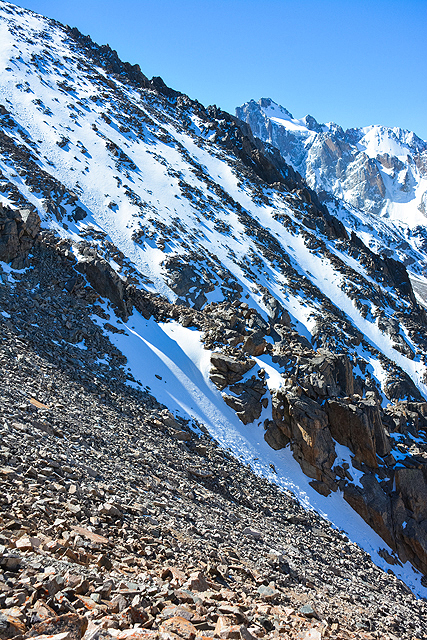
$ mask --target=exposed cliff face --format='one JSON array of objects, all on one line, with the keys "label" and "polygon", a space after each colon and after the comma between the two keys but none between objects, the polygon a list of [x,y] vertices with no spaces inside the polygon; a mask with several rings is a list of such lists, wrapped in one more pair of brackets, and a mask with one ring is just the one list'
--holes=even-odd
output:
[{"label": "exposed cliff face", "polygon": [[285,159],[305,178],[309,186],[337,213],[348,228],[365,233],[374,249],[393,253],[407,264],[415,274],[426,272],[426,254],[424,249],[427,182],[426,164],[427,143],[411,132],[379,126],[345,130],[333,123],[319,124],[311,115],[297,121],[288,111],[271,100],[263,98],[257,102],[251,101],[236,109],[236,115],[250,126],[255,136],[277,148]]},{"label": "exposed cliff face", "polygon": [[[329,209],[320,197],[272,145],[255,138],[247,124],[213,107],[206,107],[165,86],[159,78],[148,80],[139,69],[121,62],[116,53],[73,30],[1,1],[2,41],[0,76],[0,243],[5,269],[26,268],[35,240],[54,245],[74,275],[54,284],[101,304],[97,310],[129,364],[130,383],[148,388],[170,409],[207,430],[263,474],[257,462],[265,440],[270,446],[265,462],[272,456],[280,471],[275,481],[282,486],[291,486],[280,451],[287,448],[310,480],[307,490],[313,502],[343,492],[345,498],[403,559],[426,571],[425,520],[419,506],[424,490],[419,473],[410,490],[410,477],[400,473],[399,445],[406,453],[404,467],[425,473],[424,422],[427,365],[426,316],[415,296],[406,269],[393,252],[380,254],[367,245],[365,227],[360,237],[333,203]],[[341,141],[342,131],[332,126],[322,142],[322,171],[353,154],[352,140]],[[61,319],[47,340],[84,347],[84,334]],[[365,177],[359,188],[381,194],[382,187],[370,158],[368,163],[352,167]],[[325,133],[312,119],[306,119],[311,131]],[[400,166],[390,157],[382,157],[383,166]],[[420,422],[415,436],[406,425]],[[247,433],[257,434],[249,447]],[[23,321],[20,331],[30,331]],[[365,497],[375,495],[377,504]]]}]

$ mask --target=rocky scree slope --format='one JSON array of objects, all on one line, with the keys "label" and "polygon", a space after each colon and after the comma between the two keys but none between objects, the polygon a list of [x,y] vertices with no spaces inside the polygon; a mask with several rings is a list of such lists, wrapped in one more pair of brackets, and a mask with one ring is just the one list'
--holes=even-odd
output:
[{"label": "rocky scree slope", "polygon": [[268,98],[262,98],[257,102],[253,100],[236,109],[237,116],[249,124],[255,136],[277,148],[285,160],[300,173],[328,207],[343,223],[348,231],[354,230],[373,250],[400,260],[408,267],[420,292],[425,295],[423,285],[426,268],[427,160],[427,142],[422,140],[413,132],[376,125],[368,127],[344,130],[336,123],[320,124],[311,115],[298,120],[287,110]]},{"label": "rocky scree slope", "polygon": [[[367,554],[314,512],[304,510],[293,497],[257,475],[221,449],[200,424],[196,434],[190,421],[175,417],[148,392],[129,387],[124,359],[110,339],[114,332],[112,308],[107,314],[98,294],[77,271],[64,242],[48,231],[37,236],[26,270],[2,269],[0,289],[0,358],[2,373],[0,402],[0,639],[44,638],[86,640],[241,638],[356,639],[426,638],[427,606],[424,599],[417,600],[399,579],[375,566]],[[145,302],[158,315],[180,314],[213,325],[211,317],[153,296]],[[94,319],[102,319],[106,332]],[[109,367],[99,361],[109,357]],[[222,307],[221,314],[235,309]]]},{"label": "rocky scree slope", "polygon": [[[288,446],[319,494],[342,491],[345,499],[383,538],[388,547],[383,554],[391,564],[410,561],[421,573],[427,573],[425,399],[426,342],[424,309],[417,304],[405,266],[387,255],[378,256],[334,217],[274,148],[254,138],[246,124],[212,106],[207,108],[166,86],[159,78],[149,81],[138,68],[121,62],[116,53],[69,28],[0,1],[3,68],[0,75],[1,260],[29,274],[27,256],[41,223],[43,242],[54,242],[73,273],[58,284],[79,296],[88,296],[87,285],[110,302],[125,323],[132,313],[159,321],[172,321],[199,332],[207,350],[211,351],[211,379],[243,424],[254,425],[275,450]],[[48,340],[66,350],[91,338],[63,315]],[[123,357],[118,350],[106,360],[109,381],[113,386]],[[90,376],[75,355],[69,357],[83,379]],[[112,317],[103,330],[127,333]],[[128,373],[131,383],[147,384]],[[32,331],[23,317],[24,331]]]}]

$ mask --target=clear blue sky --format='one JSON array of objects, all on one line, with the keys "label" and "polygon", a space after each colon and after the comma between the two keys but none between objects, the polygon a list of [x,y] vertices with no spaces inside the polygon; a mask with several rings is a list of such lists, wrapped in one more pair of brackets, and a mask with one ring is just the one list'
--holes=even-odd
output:
[{"label": "clear blue sky", "polygon": [[160,75],[168,85],[206,104],[215,104],[232,113],[235,107],[252,98],[269,97],[286,107],[297,118],[309,113],[321,122],[334,121],[345,127],[381,124],[414,130],[422,138],[427,140],[427,0],[114,0],[19,0],[18,4],[78,28],[100,44],[108,43],[123,60],[139,64],[146,76]]}]

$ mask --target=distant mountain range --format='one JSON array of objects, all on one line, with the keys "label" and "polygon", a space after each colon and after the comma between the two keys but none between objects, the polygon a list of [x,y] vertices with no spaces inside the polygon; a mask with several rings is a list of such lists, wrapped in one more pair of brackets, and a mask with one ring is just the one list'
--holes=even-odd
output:
[{"label": "distant mountain range", "polygon": [[253,100],[236,109],[236,115],[249,124],[255,136],[278,149],[285,160],[304,177],[310,187],[317,192],[321,201],[326,203],[330,211],[358,233],[367,245],[375,251],[392,256],[402,261],[414,275],[426,273],[427,238],[426,234],[427,204],[427,142],[422,140],[412,132],[378,125],[344,130],[335,123],[320,124],[310,115],[299,120],[294,118],[290,112],[270,99],[263,98],[257,102]]}]

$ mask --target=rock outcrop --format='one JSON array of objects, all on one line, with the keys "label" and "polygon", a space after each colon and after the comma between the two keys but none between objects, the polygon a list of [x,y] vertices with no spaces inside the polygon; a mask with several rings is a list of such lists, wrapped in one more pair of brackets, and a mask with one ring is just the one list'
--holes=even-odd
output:
[{"label": "rock outcrop", "polygon": [[88,281],[94,289],[98,292],[100,296],[108,298],[118,310],[122,317],[127,318],[130,310],[124,299],[125,293],[125,287],[121,279],[106,261],[96,256],[89,255],[84,257],[76,264],[76,270],[85,275]]},{"label": "rock outcrop", "polygon": [[26,259],[31,248],[32,247],[39,232],[41,222],[39,216],[34,210],[28,209],[13,210],[0,204],[0,261],[11,263],[14,268],[23,268],[26,264]]},{"label": "rock outcrop", "polygon": [[[258,420],[264,407],[271,405],[271,417],[264,421],[264,439],[275,450],[289,446],[305,474],[313,479],[312,486],[324,495],[341,489],[345,499],[387,543],[404,563],[408,560],[422,572],[427,574],[427,531],[425,513],[427,466],[427,442],[418,437],[427,425],[427,403],[400,401],[382,408],[380,395],[354,376],[352,363],[345,354],[334,354],[323,349],[315,353],[308,343],[285,325],[268,325],[259,331],[260,338],[275,334],[278,340],[272,344],[265,343],[267,352],[283,370],[281,388],[268,392],[264,380],[265,374],[253,360],[245,360],[244,342],[232,349],[234,356],[215,351],[211,357],[211,380],[223,393],[223,397],[244,424]],[[348,461],[341,460],[342,452],[338,444],[348,452]],[[234,306],[233,327],[238,325],[238,312]],[[219,312],[221,318],[227,317],[224,312]],[[242,312],[251,317],[244,307]],[[249,378],[245,374],[254,371]]]}]

